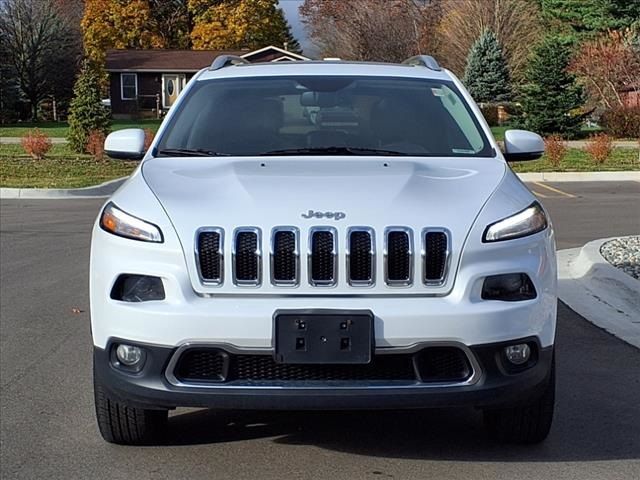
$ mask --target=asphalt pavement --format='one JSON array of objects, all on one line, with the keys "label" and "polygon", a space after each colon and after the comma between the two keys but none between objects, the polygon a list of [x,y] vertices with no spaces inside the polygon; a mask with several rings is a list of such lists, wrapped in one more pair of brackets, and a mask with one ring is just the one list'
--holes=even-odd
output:
[{"label": "asphalt pavement", "polygon": [[[472,410],[436,410],[401,412],[336,412],[330,413],[216,412],[204,410],[179,410],[171,415],[166,445],[154,447],[124,447],[107,444],[100,438],[94,419],[91,380],[91,347],[88,306],[88,261],[91,224],[103,200],[75,200],[45,201],[12,200],[0,202],[0,477],[34,479],[53,478],[168,479],[199,478],[242,479],[430,479],[640,479],[640,351],[614,338],[560,303],[557,346],[558,386],[556,418],[547,442],[533,447],[496,445],[486,438],[479,413]],[[640,233],[640,183],[548,184],[530,185],[550,211],[555,225],[559,249],[579,246],[594,238]]]}]

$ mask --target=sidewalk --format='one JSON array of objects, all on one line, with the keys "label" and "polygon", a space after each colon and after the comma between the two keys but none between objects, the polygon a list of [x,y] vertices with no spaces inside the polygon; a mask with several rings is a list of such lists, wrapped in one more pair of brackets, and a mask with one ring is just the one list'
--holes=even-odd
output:
[{"label": "sidewalk", "polygon": [[[20,144],[22,139],[21,137],[0,137],[0,145],[5,144]],[[54,144],[64,144],[68,143],[66,138],[60,137],[50,137],[51,142]]]}]

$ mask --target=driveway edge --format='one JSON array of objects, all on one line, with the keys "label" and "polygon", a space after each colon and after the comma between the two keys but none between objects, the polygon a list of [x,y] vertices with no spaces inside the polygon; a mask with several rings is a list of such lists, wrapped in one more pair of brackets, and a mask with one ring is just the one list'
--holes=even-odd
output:
[{"label": "driveway edge", "polygon": [[[114,193],[128,177],[123,177],[97,185],[82,188],[60,189],[24,188],[0,188],[0,199],[58,199],[81,198],[107,197]],[[577,182],[588,181],[592,182],[613,181],[633,181],[640,182],[640,171],[627,171],[625,172],[558,172],[536,173],[522,173],[517,175],[524,182]]]},{"label": "driveway edge", "polygon": [[517,173],[517,176],[524,182],[586,182],[617,181],[633,181],[640,182],[640,171],[614,171],[610,172],[545,172]]},{"label": "driveway edge", "polygon": [[589,242],[581,248],[577,248],[558,251],[558,297],[571,308],[592,323],[634,346],[640,349],[640,282],[612,265],[601,255],[600,249],[603,244],[618,237],[612,237]]},{"label": "driveway edge", "polygon": [[62,189],[28,188],[0,188],[0,199],[58,199],[81,198],[92,198],[107,197],[114,193],[129,177],[123,177],[114,180],[108,181],[98,185],[80,188]]}]

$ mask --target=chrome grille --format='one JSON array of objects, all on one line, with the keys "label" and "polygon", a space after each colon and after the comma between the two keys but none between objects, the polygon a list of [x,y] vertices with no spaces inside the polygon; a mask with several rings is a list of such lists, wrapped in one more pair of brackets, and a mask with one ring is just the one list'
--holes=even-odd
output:
[{"label": "chrome grille", "polygon": [[223,231],[218,228],[212,227],[199,230],[196,236],[196,254],[200,277],[204,283],[215,284],[221,284],[223,281],[224,263],[223,246]]},{"label": "chrome grille", "polygon": [[350,285],[355,286],[369,286],[375,284],[375,241],[373,232],[370,228],[364,227],[354,227],[349,229],[347,236],[348,237],[347,248],[347,278]]},{"label": "chrome grille", "polygon": [[410,286],[413,282],[413,238],[411,230],[401,227],[389,227],[385,233],[385,276],[387,284],[391,286]]},{"label": "chrome grille", "polygon": [[[275,287],[296,287],[307,281],[313,287],[331,287],[343,282],[354,288],[376,285],[376,271],[382,272],[384,277],[381,281],[389,287],[437,287],[445,284],[449,267],[451,251],[451,235],[447,229],[426,227],[414,241],[413,229],[400,226],[386,228],[382,239],[384,254],[382,267],[377,265],[376,250],[376,233],[371,227],[350,227],[340,239],[335,227],[311,227],[305,238],[297,227],[273,227],[269,240],[263,241],[261,229],[253,227],[241,227],[234,230],[228,249],[231,253],[231,259],[226,268],[231,268],[233,285],[259,287],[263,282],[263,268],[267,268],[268,281]],[[225,265],[224,250],[225,232],[220,227],[206,227],[197,230],[195,245],[196,262],[201,282],[206,285],[222,286],[225,280]],[[306,269],[301,269],[301,259],[300,246],[303,241],[308,245]],[[263,267],[262,247],[269,248],[269,264]],[[339,274],[339,258],[344,262],[345,274],[340,281]],[[338,246],[344,241],[345,257],[338,257]],[[421,256],[416,258],[414,248],[421,247]],[[414,286],[414,269],[417,279]]]},{"label": "chrome grille", "polygon": [[449,242],[450,235],[443,229],[425,229],[422,234],[423,242],[423,280],[426,285],[438,285],[444,283],[446,272],[449,253],[450,249]]},{"label": "chrome grille", "polygon": [[256,286],[261,284],[261,242],[259,229],[247,227],[236,229],[234,236],[233,265],[233,279],[236,284],[242,286]]},{"label": "chrome grille", "polygon": [[310,242],[309,249],[309,281],[312,286],[332,286],[336,284],[337,280],[337,234],[335,229],[330,227],[316,227],[311,229],[309,237]]},{"label": "chrome grille", "polygon": [[294,227],[277,227],[273,229],[271,244],[272,248],[271,255],[271,278],[272,284],[279,286],[296,286],[299,282],[299,231]]}]

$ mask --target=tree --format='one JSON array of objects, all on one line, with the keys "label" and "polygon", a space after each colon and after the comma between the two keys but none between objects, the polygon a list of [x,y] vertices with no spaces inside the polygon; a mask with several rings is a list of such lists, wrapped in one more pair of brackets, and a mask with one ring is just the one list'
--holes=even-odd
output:
[{"label": "tree", "polygon": [[640,2],[636,0],[541,0],[543,15],[549,26],[559,33],[566,34],[578,39],[586,37],[592,37],[612,29],[624,29],[640,22]]},{"label": "tree", "polygon": [[353,0],[346,2],[339,0],[305,0],[300,9],[301,17],[307,28],[310,38],[325,56],[335,56],[346,59],[370,61],[401,61],[416,54],[428,52],[433,38],[433,25],[439,13],[439,0],[427,3],[410,0]]},{"label": "tree", "polygon": [[6,61],[6,66],[15,78],[20,91],[30,104],[31,118],[35,121],[38,117],[38,107],[41,101],[50,95],[61,94],[69,74],[73,77],[77,50],[77,44],[72,34],[72,29],[61,13],[58,6],[54,0],[5,0],[0,5],[0,40]]},{"label": "tree", "polygon": [[194,25],[190,35],[194,49],[237,49],[242,48],[257,49],[271,44],[281,46],[288,41],[290,51],[300,51],[299,45],[292,36],[287,22],[282,11],[277,5],[277,0],[190,0],[189,7],[193,20]]},{"label": "tree", "polygon": [[584,93],[582,87],[577,84],[575,76],[567,70],[571,57],[571,50],[567,43],[557,36],[548,36],[535,47],[531,60],[525,72],[525,83],[521,89],[521,103],[524,115],[524,124],[526,128],[545,135],[557,133],[567,137],[573,137],[579,129],[582,121],[580,110],[584,103]]},{"label": "tree", "polygon": [[88,60],[85,60],[74,88],[74,97],[71,103],[69,118],[69,132],[67,138],[72,149],[77,152],[85,152],[90,133],[95,131],[107,134],[110,128],[110,120],[108,110],[102,105],[100,92],[101,76],[98,68]]},{"label": "tree", "polygon": [[188,0],[149,0],[150,10],[149,27],[154,38],[154,44],[160,48],[185,49],[190,48],[190,40],[191,22],[188,9]]},{"label": "tree", "polygon": [[496,36],[506,58],[512,78],[518,84],[521,80],[532,46],[538,42],[541,36],[540,12],[538,2],[530,0],[443,0],[443,15],[436,36],[439,41],[435,48],[443,64],[459,75],[463,74],[468,53],[471,47],[484,31],[491,30]]},{"label": "tree", "polygon": [[640,48],[635,44],[636,38],[632,32],[611,31],[592,40],[583,42],[579,48],[570,69],[579,76],[594,103],[609,108],[622,107],[624,103],[620,95],[621,89],[634,89],[640,96],[640,86],[638,82],[640,78]]},{"label": "tree", "polygon": [[88,58],[100,66],[104,64],[107,49],[114,48],[149,48],[160,45],[160,39],[153,34],[149,27],[151,16],[149,0],[86,0],[84,15],[81,24],[83,32],[85,51]]},{"label": "tree", "polygon": [[469,91],[477,102],[498,102],[510,100],[511,94],[510,75],[501,47],[494,33],[488,30],[479,37],[470,50],[465,71],[464,82]]}]

